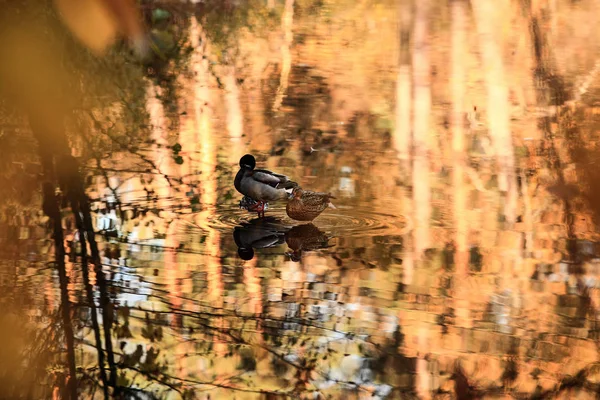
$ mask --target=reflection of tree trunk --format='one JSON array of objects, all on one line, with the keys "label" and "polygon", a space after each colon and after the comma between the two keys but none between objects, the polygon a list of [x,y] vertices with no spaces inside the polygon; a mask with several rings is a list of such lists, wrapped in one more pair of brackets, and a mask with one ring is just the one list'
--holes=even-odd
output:
[{"label": "reflection of tree trunk", "polygon": [[71,320],[71,309],[68,292],[68,277],[66,273],[64,239],[61,214],[58,200],[55,193],[55,178],[54,157],[58,155],[64,155],[68,150],[67,142],[63,132],[58,128],[61,118],[57,116],[46,116],[34,111],[30,115],[29,122],[34,135],[38,141],[40,156],[42,163],[45,182],[43,186],[43,210],[53,223],[53,230],[56,265],[59,276],[62,318],[67,350],[67,362],[69,371],[68,390],[71,399],[77,399],[77,380],[74,347],[74,338]]},{"label": "reflection of tree trunk", "polygon": [[459,271],[464,271],[466,266],[467,241],[468,229],[467,225],[466,206],[467,188],[464,181],[464,172],[466,156],[464,141],[464,132],[463,128],[465,112],[465,68],[464,61],[467,54],[465,49],[466,41],[466,7],[465,0],[455,0],[451,3],[452,11],[451,46],[451,88],[453,109],[451,121],[452,131],[453,166],[454,213],[454,220],[456,232],[456,247],[457,253],[456,266]]},{"label": "reflection of tree trunk", "polygon": [[260,279],[258,275],[256,264],[256,257],[244,264],[244,282],[248,298],[248,312],[255,315],[260,315],[263,311],[261,292]]},{"label": "reflection of tree trunk", "polygon": [[403,0],[399,3],[400,23],[400,49],[399,66],[396,84],[396,99],[394,144],[400,160],[404,160],[406,165],[410,154],[411,124],[411,79],[410,56],[410,37],[412,6],[412,0]]},{"label": "reflection of tree trunk", "polygon": [[195,156],[199,154],[201,149],[200,129],[204,129],[199,123],[204,106],[202,99],[197,94],[198,89],[195,82],[195,77],[199,74],[203,64],[203,50],[204,38],[200,38],[198,25],[195,19],[190,22],[194,24],[190,29],[189,37],[191,47],[193,50],[190,59],[190,64],[193,72],[192,77],[186,77],[180,75],[182,87],[189,88],[193,100],[192,105],[192,112],[189,112],[189,104],[185,101],[185,107],[188,108],[187,112],[180,115],[180,125],[184,128],[179,131],[179,140],[183,149],[191,155],[187,158],[181,166],[183,173],[187,175],[187,181],[191,188],[198,188],[202,178],[200,175],[201,161]]},{"label": "reflection of tree trunk", "polygon": [[[112,346],[112,339],[113,307],[110,301],[106,279],[103,270],[97,243],[96,242],[89,201],[84,191],[83,183],[78,171],[79,166],[76,160],[70,156],[60,158],[58,165],[59,177],[62,177],[64,185],[63,190],[67,193],[71,192],[73,199],[78,200],[78,210],[82,218],[82,224],[91,252],[91,258],[95,268],[96,281],[98,286],[100,296],[100,306],[102,313],[102,325],[104,333],[104,339],[110,373],[108,385],[114,388],[116,394],[118,394],[116,365],[114,359],[114,354]],[[85,240],[82,237],[82,248],[85,244]]]},{"label": "reflection of tree trunk", "polygon": [[284,34],[284,40],[281,47],[282,61],[280,81],[273,107],[274,111],[278,110],[282,103],[284,95],[287,91],[289,74],[291,69],[291,55],[290,48],[292,44],[293,38],[292,26],[293,22],[294,0],[286,0],[285,7],[282,17],[282,27]]},{"label": "reflection of tree trunk", "polygon": [[526,172],[521,175],[521,187],[523,199],[524,212],[524,216],[523,221],[525,224],[525,245],[526,257],[533,257],[533,235],[534,229],[533,216],[531,204],[531,200],[529,192],[529,185],[527,176]]},{"label": "reflection of tree trunk", "polygon": [[45,211],[52,220],[54,229],[53,229],[55,252],[56,266],[58,271],[61,297],[61,307],[63,323],[63,327],[66,340],[67,352],[67,362],[69,371],[68,388],[69,395],[71,399],[77,399],[77,384],[76,369],[74,347],[74,338],[71,320],[71,309],[68,292],[68,278],[66,272],[65,263],[64,259],[65,255],[64,240],[62,228],[62,224],[58,202],[54,190],[54,186],[49,182],[45,182],[43,189]]},{"label": "reflection of tree trunk", "polygon": [[498,31],[496,21],[504,17],[498,15],[497,3],[493,0],[473,0],[472,5],[480,38],[480,45],[485,75],[485,79],[487,90],[487,103],[489,132],[495,149],[498,166],[498,186],[501,191],[506,192],[506,197],[504,214],[508,223],[514,223],[516,218],[516,209],[518,196],[516,184],[514,155],[510,125],[510,115],[509,92],[505,75],[502,54],[502,47],[497,43],[501,39]]},{"label": "reflection of tree trunk", "polygon": [[[536,83],[536,99],[539,106],[562,105],[567,99],[567,94],[562,77],[553,71],[553,58],[548,54],[549,48],[542,29],[540,28],[538,19],[534,10],[528,10],[530,14],[530,23],[535,65],[533,78]],[[547,158],[550,170],[554,171],[557,177],[557,184],[564,187],[566,183],[561,160],[555,146],[554,135],[551,129],[552,116],[545,116],[540,119],[538,124],[544,132],[544,137],[548,143]],[[568,241],[567,251],[572,262],[576,261],[577,257],[575,245],[576,236],[572,206],[568,196],[563,198]]]},{"label": "reflection of tree trunk", "polygon": [[102,311],[102,324],[104,332],[104,338],[107,355],[107,359],[110,372],[109,385],[115,388],[115,392],[118,392],[117,381],[117,374],[112,343],[112,335],[111,335],[113,319],[113,307],[110,301],[106,279],[103,271],[99,252],[92,223],[91,213],[87,197],[84,193],[81,198],[80,207],[83,218],[83,225],[86,231],[87,238],[89,242],[92,258],[95,268],[96,279],[100,295],[100,307]]},{"label": "reflection of tree trunk", "polygon": [[[412,87],[410,41],[412,25],[413,0],[400,0],[398,4],[398,10],[400,22],[399,37],[399,65],[396,84],[396,100],[394,138],[394,145],[404,174],[408,177],[410,173],[411,131],[411,91]],[[403,260],[402,284],[407,285],[412,285],[414,269],[413,237],[415,233],[410,229],[404,239],[406,244]],[[410,214],[414,211],[411,196],[403,189],[404,213]]]},{"label": "reflection of tree trunk", "polygon": [[153,83],[148,81],[146,100],[146,108],[148,112],[150,120],[152,138],[155,142],[152,154],[157,168],[161,173],[156,175],[156,182],[152,185],[158,196],[158,208],[165,210],[170,210],[173,203],[172,192],[170,184],[167,178],[172,175],[172,154],[168,146],[169,144],[167,139],[168,133],[166,127],[166,119],[164,115],[164,106],[158,98],[162,93],[161,88]]},{"label": "reflection of tree trunk", "polygon": [[103,386],[105,400],[109,398],[108,381],[105,369],[104,353],[97,313],[92,286],[89,279],[89,269],[87,251],[87,242],[83,223],[80,212],[79,202],[76,193],[69,193],[72,210],[75,218],[81,244],[81,259],[83,280],[87,299],[91,311],[92,325],[95,339],[98,358],[99,373]]},{"label": "reflection of tree trunk", "polygon": [[[415,235],[414,230],[414,223],[412,228],[407,230],[405,237],[403,239],[405,244],[402,259],[402,283],[405,285],[410,285],[413,283],[414,269],[414,239]],[[403,212],[407,215],[414,215],[413,201],[412,200],[411,194],[407,189],[403,188],[401,197],[403,201]]]},{"label": "reflection of tree trunk", "polygon": [[[428,362],[423,356],[419,356],[416,361],[416,380],[415,384],[416,388],[416,392],[419,396],[420,399],[426,400],[431,398],[431,373],[428,369]],[[420,342],[424,341],[423,336],[419,335],[418,337]],[[425,348],[425,355],[429,349]],[[422,330],[426,331],[425,329]]]},{"label": "reflection of tree trunk", "polygon": [[[87,241],[90,240],[90,247],[97,250],[97,246],[94,240],[92,228],[91,233],[86,231],[84,219],[87,217],[91,223],[91,218],[88,201],[86,196],[82,178],[79,172],[79,167],[77,162],[73,157],[66,155],[57,159],[57,169],[60,181],[62,182],[62,189],[66,194],[71,206],[75,219],[81,244],[81,256],[83,280],[87,298],[91,312],[92,322],[98,356],[99,371],[103,387],[105,398],[109,398],[108,381],[104,367],[104,352],[102,348],[102,341],[92,286],[89,279],[89,270],[87,248]],[[103,281],[103,276],[98,276],[97,281]],[[110,327],[110,323],[105,320],[104,324]],[[110,384],[116,389],[116,382]],[[112,348],[107,345],[107,349]]]},{"label": "reflection of tree trunk", "polygon": [[[108,386],[116,387],[116,368],[111,340],[112,310],[109,299],[105,277],[102,271],[98,248],[95,239],[89,203],[83,188],[83,183],[79,174],[77,162],[70,156],[70,149],[63,129],[64,119],[66,113],[65,109],[56,110],[46,107],[51,102],[44,102],[41,106],[29,109],[29,120],[34,135],[39,144],[39,151],[46,182],[43,187],[44,193],[43,211],[55,222],[55,244],[63,304],[63,314],[69,362],[69,367],[73,367],[71,383],[73,384],[72,392],[76,399],[76,381],[73,342],[73,333],[70,319],[67,287],[68,283],[64,261],[64,246],[60,212],[54,193],[54,182],[58,181],[63,194],[72,191],[79,200],[79,209],[83,218],[83,224],[90,247],[92,256],[92,261],[96,268],[96,277],[100,294],[100,305],[103,317],[103,325],[108,363],[111,372]],[[55,104],[61,104],[60,99],[53,99]]]},{"label": "reflection of tree trunk", "polygon": [[567,99],[567,94],[564,82],[561,76],[556,73],[552,56],[542,29],[539,24],[538,16],[534,15],[530,15],[530,29],[533,48],[535,65],[534,72],[534,80],[538,89],[536,93],[538,105],[549,106],[554,105],[561,106]]},{"label": "reflection of tree trunk", "polygon": [[203,36],[202,28],[194,16],[190,22],[190,35],[192,46],[198,50],[194,52],[194,57],[200,61],[193,65],[194,73],[194,78],[192,82],[194,93],[194,116],[200,144],[201,158],[200,168],[203,183],[201,196],[202,204],[210,206],[216,205],[217,188],[215,172],[216,170],[216,151],[212,129],[212,114],[211,110],[207,105],[212,104],[212,100],[209,85],[210,74],[208,61],[209,51],[208,47],[209,45],[207,38]]},{"label": "reflection of tree trunk", "polygon": [[227,119],[227,129],[232,143],[233,151],[230,152],[230,160],[236,162],[243,155],[241,145],[241,139],[243,132],[243,115],[240,103],[239,94],[239,89],[237,83],[235,66],[234,65],[225,67],[227,72],[224,78],[225,90],[226,88],[225,96]]},{"label": "reflection of tree trunk", "polygon": [[[203,226],[207,226],[208,231],[205,243],[205,257],[204,264],[207,270],[208,294],[207,300],[213,307],[223,307],[223,293],[222,270],[220,254],[220,231],[208,226],[207,222],[214,212],[214,208],[217,203],[217,151],[212,133],[211,114],[210,109],[203,105],[211,103],[209,87],[209,75],[208,64],[209,42],[205,40],[200,41],[202,34],[202,29],[195,17],[192,17],[190,27],[191,43],[202,43],[202,61],[194,66],[195,78],[193,83],[195,98],[194,106],[196,122],[200,136],[202,160],[200,165],[203,182],[201,197],[201,202],[206,208],[197,215],[196,220]],[[215,340],[215,348],[217,353],[224,352],[225,346],[220,340]],[[223,319],[219,319],[214,325],[223,325]]]},{"label": "reflection of tree trunk", "polygon": [[430,5],[430,0],[418,0],[416,4],[416,11],[414,31],[413,75],[414,89],[414,137],[413,186],[413,196],[415,216],[414,244],[417,258],[421,256],[423,250],[429,247],[429,221],[431,213],[429,169],[429,121],[431,109],[430,68],[428,36],[428,21]]}]

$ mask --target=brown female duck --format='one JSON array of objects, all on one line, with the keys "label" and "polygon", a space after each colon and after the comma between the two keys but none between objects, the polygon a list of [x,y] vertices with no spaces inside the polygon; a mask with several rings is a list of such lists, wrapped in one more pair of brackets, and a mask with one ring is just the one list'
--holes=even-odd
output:
[{"label": "brown female duck", "polygon": [[329,199],[336,198],[330,194],[310,191],[308,191],[298,187],[293,190],[292,194],[293,198],[288,201],[286,208],[287,215],[291,218],[300,221],[311,221],[318,217],[327,207],[336,208]]}]

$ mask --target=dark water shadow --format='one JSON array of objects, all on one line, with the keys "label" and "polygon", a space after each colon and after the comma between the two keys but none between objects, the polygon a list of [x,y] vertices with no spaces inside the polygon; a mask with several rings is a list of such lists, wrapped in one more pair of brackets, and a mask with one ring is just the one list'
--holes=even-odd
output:
[{"label": "dark water shadow", "polygon": [[269,216],[264,218],[257,218],[241,224],[233,228],[233,237],[238,249],[238,254],[241,259],[246,260],[250,260],[254,258],[255,254],[255,250],[261,250],[278,247],[284,244],[288,245],[289,251],[281,253],[288,255],[293,262],[299,262],[302,257],[303,251],[309,251],[332,247],[329,243],[330,237],[313,224],[306,224],[295,226],[290,226],[280,219],[276,217]]}]

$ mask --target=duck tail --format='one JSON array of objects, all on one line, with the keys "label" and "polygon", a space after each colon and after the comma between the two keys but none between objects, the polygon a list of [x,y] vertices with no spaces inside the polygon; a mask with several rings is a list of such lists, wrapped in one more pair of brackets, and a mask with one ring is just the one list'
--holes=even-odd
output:
[{"label": "duck tail", "polygon": [[331,202],[329,202],[328,205],[330,208],[337,209],[337,207]]}]

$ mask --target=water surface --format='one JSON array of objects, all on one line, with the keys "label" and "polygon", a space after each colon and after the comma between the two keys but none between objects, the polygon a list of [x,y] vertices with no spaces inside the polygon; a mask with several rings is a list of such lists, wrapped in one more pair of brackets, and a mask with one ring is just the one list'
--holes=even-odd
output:
[{"label": "water surface", "polygon": [[[68,126],[74,155],[82,162],[105,281],[91,268],[87,277],[82,268],[81,240],[71,209],[62,209],[68,285],[80,398],[103,398],[96,334],[111,336],[112,351],[103,343],[107,374],[115,376],[116,397],[169,399],[382,398],[595,398],[598,388],[598,281],[596,141],[598,123],[597,42],[593,29],[600,11],[595,1],[504,2],[490,15],[487,2],[345,2],[285,0],[202,8],[162,4],[175,17],[154,29],[171,34],[181,43],[176,63],[131,81],[124,98],[93,107],[96,123],[80,122]],[[0,142],[7,154],[3,186],[0,262],[2,359],[0,379],[9,397],[59,397],[68,373],[64,362],[65,336],[61,321],[61,287],[48,218],[41,209],[35,149],[25,123],[6,124],[11,137]],[[310,224],[293,221],[285,213],[285,204],[271,203],[264,219],[239,208],[240,194],[232,187],[239,159],[245,152],[255,154],[259,166],[286,174],[305,188],[334,194],[336,209],[328,209]],[[86,293],[87,280],[94,292],[97,326]]]}]

